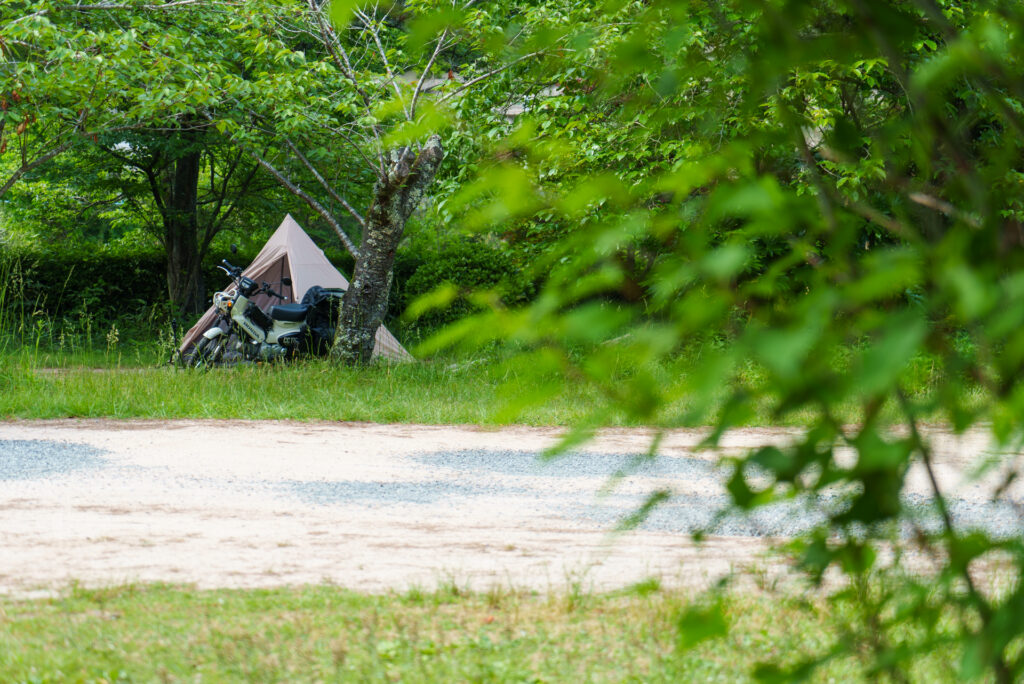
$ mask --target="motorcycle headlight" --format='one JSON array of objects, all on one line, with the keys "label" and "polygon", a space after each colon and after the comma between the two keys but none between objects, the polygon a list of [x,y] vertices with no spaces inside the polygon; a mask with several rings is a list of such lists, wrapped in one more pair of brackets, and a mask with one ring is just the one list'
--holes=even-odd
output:
[{"label": "motorcycle headlight", "polygon": [[214,296],[214,306],[219,310],[223,312],[228,312],[233,304],[232,298],[224,292],[217,292]]}]

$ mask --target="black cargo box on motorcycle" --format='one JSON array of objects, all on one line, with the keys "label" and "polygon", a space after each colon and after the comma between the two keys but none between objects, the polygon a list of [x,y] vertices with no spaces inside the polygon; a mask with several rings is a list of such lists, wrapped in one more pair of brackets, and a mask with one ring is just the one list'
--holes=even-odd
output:
[{"label": "black cargo box on motorcycle", "polygon": [[340,317],[342,302],[345,291],[339,288],[325,288],[318,286],[312,286],[303,297],[301,304],[310,308],[306,321],[311,351],[316,354],[322,354],[329,350],[333,342],[334,336]]}]

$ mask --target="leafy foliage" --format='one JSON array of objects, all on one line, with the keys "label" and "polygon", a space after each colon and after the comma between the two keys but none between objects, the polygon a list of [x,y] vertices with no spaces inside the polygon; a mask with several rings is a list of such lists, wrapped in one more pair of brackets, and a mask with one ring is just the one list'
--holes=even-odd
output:
[{"label": "leafy foliage", "polygon": [[[535,78],[558,86],[528,106],[511,133],[490,145],[492,162],[445,207],[471,229],[564,225],[535,266],[546,282],[534,305],[521,309],[494,309],[437,337],[434,346],[512,338],[526,345],[536,363],[590,382],[607,400],[587,424],[598,425],[613,411],[664,427],[712,425],[708,448],[765,401],[779,419],[795,411],[810,411],[815,421],[792,445],[759,450],[736,462],[728,488],[736,507],[746,510],[780,500],[839,496],[840,506],[818,506],[826,522],[793,549],[798,566],[819,582],[831,571],[844,572],[868,618],[852,631],[848,648],[868,655],[876,671],[899,678],[916,656],[955,641],[966,646],[960,676],[1017,680],[1024,668],[1015,640],[1024,630],[1017,607],[1024,553],[1018,539],[995,538],[955,525],[937,480],[924,416],[938,416],[958,431],[989,422],[995,450],[1010,474],[990,495],[1008,497],[1021,438],[1024,302],[1019,291],[1022,251],[1019,199],[1020,153],[1024,144],[1020,52],[1024,15],[1016,4],[996,2],[794,2],[780,1],[720,3],[618,2],[578,9],[563,35],[564,55],[541,65]],[[935,527],[909,518],[901,493],[912,469],[932,481]],[[929,396],[910,396],[905,388],[916,357],[932,356],[941,371]],[[904,572],[905,555],[883,562],[882,550],[895,546],[941,558],[930,578]],[[979,570],[995,553],[1012,569],[1009,589],[994,593],[981,589],[993,579]],[[927,625],[955,605],[955,632],[901,631],[903,625]],[[751,358],[766,370],[766,383],[746,383],[742,369]],[[839,421],[837,407],[851,402],[861,407],[854,425]],[[679,353],[693,343],[704,347],[700,364],[687,364]],[[656,372],[675,361],[677,373]],[[983,387],[985,401],[968,402]]]},{"label": "leafy foliage", "polygon": [[444,307],[416,318],[414,328],[418,331],[431,331],[465,317],[468,313],[478,310],[465,296],[497,288],[505,305],[520,304],[528,300],[532,284],[520,279],[511,256],[507,251],[482,242],[453,238],[446,241],[420,247],[419,254],[420,260],[415,269],[403,284],[397,310],[403,312],[420,297],[440,289],[449,293],[455,299]]},{"label": "leafy foliage", "polygon": [[[98,331],[116,324],[151,336],[168,323],[171,315],[165,295],[165,257],[159,248],[112,244],[99,248],[93,246],[37,249],[26,247],[0,249],[0,259],[6,266],[2,307],[4,314],[19,323],[4,332],[30,339],[37,336],[37,325],[46,325],[57,337],[63,332],[81,331],[86,325]],[[223,273],[210,266],[205,273],[206,283],[223,284]],[[219,259],[230,255],[226,251],[218,254]],[[254,254],[240,257],[251,259]]]}]

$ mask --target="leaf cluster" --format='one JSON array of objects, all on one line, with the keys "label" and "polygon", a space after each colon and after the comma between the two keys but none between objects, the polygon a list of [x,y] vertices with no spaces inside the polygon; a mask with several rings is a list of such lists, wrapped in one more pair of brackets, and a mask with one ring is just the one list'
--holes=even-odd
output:
[{"label": "leaf cluster", "polygon": [[[985,592],[979,569],[994,554],[1006,559],[1018,578],[1024,561],[1019,542],[958,525],[937,479],[930,433],[921,421],[940,419],[957,432],[988,425],[999,462],[1011,473],[989,496],[1010,503],[1023,427],[1024,313],[1019,185],[1024,137],[1020,60],[1024,15],[1016,5],[999,2],[759,2],[739,0],[725,3],[613,2],[577,11],[566,53],[535,71],[550,87],[489,145],[493,160],[444,207],[471,229],[532,230],[561,225],[533,266],[544,285],[532,306],[510,309],[500,306],[449,329],[424,348],[515,339],[538,366],[587,382],[606,399],[581,434],[618,413],[663,427],[711,425],[708,449],[762,405],[779,419],[799,410],[815,416],[812,427],[785,446],[760,449],[734,461],[727,491],[742,511],[782,500],[809,500],[822,513],[822,526],[793,549],[799,566],[818,582],[839,571],[858,587],[884,575],[886,590],[857,599],[878,618],[860,624],[847,646],[869,656],[877,669],[898,678],[916,655],[950,642],[962,649],[961,674],[968,678],[990,671],[1000,682],[1020,678],[1024,661],[1012,643],[1024,627],[1017,610],[1019,582],[1003,593]],[[953,606],[955,627],[940,636],[926,629],[910,640],[892,641],[894,624],[934,622],[941,606]],[[904,493],[912,470],[930,481],[930,521],[911,516]],[[930,555],[937,566],[932,580],[904,576],[904,556],[882,553],[895,548]],[[932,358],[938,373],[926,396],[908,393],[910,372],[921,357]],[[839,406],[859,406],[855,424],[838,421]],[[755,383],[745,372],[752,361],[760,370]],[[699,363],[681,351],[699,345]]]}]

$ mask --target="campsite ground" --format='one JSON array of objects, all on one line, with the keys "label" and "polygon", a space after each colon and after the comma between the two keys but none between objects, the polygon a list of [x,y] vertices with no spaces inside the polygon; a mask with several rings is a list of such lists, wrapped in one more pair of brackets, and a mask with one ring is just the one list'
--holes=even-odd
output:
[{"label": "campsite ground", "polygon": [[[727,434],[718,453],[699,451],[702,431],[672,430],[663,441],[658,462],[643,462],[652,432],[641,429],[606,430],[582,452],[546,462],[536,456],[557,441],[559,429],[238,421],[182,421],[57,420],[0,422],[0,542],[5,550],[0,563],[0,592],[19,594],[78,582],[94,585],[140,581],[184,582],[204,587],[262,587],[327,582],[366,591],[430,588],[449,582],[481,591],[497,586],[537,589],[615,589],[654,577],[664,586],[706,587],[729,572],[753,565],[761,578],[779,573],[783,567],[764,554],[766,538],[790,536],[814,521],[814,511],[780,509],[749,522],[714,516],[724,506],[726,469],[716,465],[719,457],[745,448],[786,441],[794,431],[780,428],[749,428]],[[958,437],[935,430],[939,476],[955,497],[958,515],[970,524],[1001,525],[999,510],[987,508],[984,500],[998,474],[985,481],[964,481],[964,469],[987,447],[983,432]],[[677,496],[634,530],[615,535],[615,528],[657,490],[672,491]],[[911,472],[907,495],[923,497],[927,489],[923,473]],[[702,528],[713,533],[698,547],[683,535]],[[628,472],[611,486],[608,473]]]},{"label": "campsite ground", "polygon": [[[313,363],[286,367],[242,367],[203,373],[176,371],[122,344],[89,353],[61,354],[42,345],[0,355],[0,574],[0,681],[395,681],[735,681],[748,678],[760,662],[793,663],[827,654],[849,636],[848,623],[865,619],[856,602],[811,589],[765,550],[769,536],[785,537],[815,519],[803,511],[767,511],[750,524],[713,518],[725,501],[717,459],[749,447],[789,439],[809,418],[797,411],[784,417],[789,427],[758,428],[780,422],[757,403],[746,427],[725,435],[723,453],[696,450],[705,431],[669,430],[654,463],[633,458],[646,452],[653,434],[626,415],[600,413],[613,426],[576,454],[547,464],[536,457],[566,429],[602,410],[594,389],[512,360],[464,358],[356,369]],[[983,431],[957,439],[936,428],[938,470],[959,519],[999,530],[1012,522],[1008,514],[981,501],[994,480],[961,486],[963,472],[987,444]],[[614,532],[652,490],[667,487],[679,494],[631,532]],[[831,657],[821,680],[852,681],[873,676],[857,656]],[[913,671],[923,681],[949,681],[955,652],[915,660]],[[754,570],[704,594],[715,578],[747,567]],[[697,547],[685,533],[705,526],[714,532]],[[911,472],[909,495],[919,497],[924,489],[921,473]],[[606,494],[609,477],[624,465],[632,472]],[[926,391],[929,375],[921,372],[914,393]],[[842,418],[855,423],[858,409],[851,405]],[[672,414],[685,410],[683,399],[665,408]]]},{"label": "campsite ground", "polygon": [[[684,472],[690,480],[674,484],[707,501],[719,493],[710,454],[693,454],[699,433],[678,433],[665,446],[665,461],[676,467],[630,476],[609,495],[600,496],[617,454],[643,454],[651,436],[646,430],[609,431],[571,463],[537,461],[536,454],[557,441],[557,429],[517,427],[489,430],[472,427],[279,422],[57,420],[0,423],[0,454],[7,466],[0,478],[0,542],[6,550],[0,565],[0,591],[17,592],[78,581],[87,584],[140,581],[188,582],[204,587],[254,587],[329,582],[359,590],[427,588],[451,581],[483,591],[495,585],[560,590],[573,583],[591,589],[618,588],[656,575],[669,584],[705,585],[734,566],[756,560],[765,545],[750,535],[715,538],[699,550],[672,530],[648,529],[613,537],[616,522],[636,508],[644,495]],[[779,439],[786,432],[768,429],[749,437]]]}]

